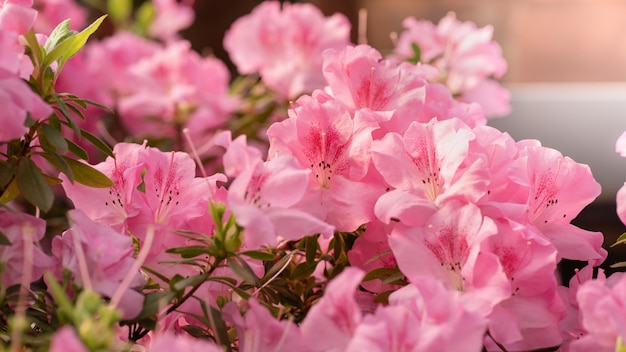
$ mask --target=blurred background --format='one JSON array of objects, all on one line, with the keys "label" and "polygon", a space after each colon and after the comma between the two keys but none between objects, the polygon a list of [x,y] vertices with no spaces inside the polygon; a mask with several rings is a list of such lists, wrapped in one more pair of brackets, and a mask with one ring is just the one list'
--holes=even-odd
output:
[{"label": "blurred background", "polygon": [[[321,8],[326,15],[340,11],[352,21],[352,41],[356,42],[359,9],[367,9],[367,42],[385,54],[392,49],[391,32],[402,32],[402,20],[409,16],[436,22],[450,11],[454,11],[460,20],[475,22],[479,27],[490,25],[494,27],[494,37],[501,45],[509,66],[503,81],[512,93],[512,112],[510,116],[490,121],[491,125],[509,133],[517,140],[528,138],[538,139],[546,146],[555,148],[580,163],[588,164],[603,189],[602,195],[573,221],[582,228],[602,232],[606,235],[605,245],[607,249],[626,229],[615,214],[615,194],[626,179],[626,160],[619,157],[614,150],[615,141],[626,127],[626,1],[621,0],[342,0],[315,0],[310,2]],[[182,34],[193,42],[195,49],[206,54],[212,54],[225,61],[234,70],[221,46],[224,33],[235,19],[250,12],[260,1],[244,0],[224,1],[196,1],[197,18],[194,25]],[[606,266],[626,258],[626,252],[621,246],[610,250]],[[566,263],[563,272],[566,277],[571,265],[580,267],[583,263]]]}]

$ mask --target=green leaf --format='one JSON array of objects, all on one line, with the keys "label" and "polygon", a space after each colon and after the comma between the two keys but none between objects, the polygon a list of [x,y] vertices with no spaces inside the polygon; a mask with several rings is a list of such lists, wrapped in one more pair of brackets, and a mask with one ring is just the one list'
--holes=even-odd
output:
[{"label": "green leaf", "polygon": [[17,183],[20,192],[24,197],[28,201],[46,213],[51,209],[54,199],[54,195],[50,187],[44,178],[41,171],[31,159],[23,158],[19,161],[16,175]]},{"label": "green leaf", "polygon": [[263,278],[262,282],[264,282],[268,280],[272,277],[284,267],[291,259],[293,254],[288,254],[283,257],[274,264],[266,273]]},{"label": "green leaf", "polygon": [[145,36],[148,32],[148,30],[154,18],[155,14],[155,10],[153,5],[151,1],[147,1],[142,3],[142,4],[138,9],[135,16],[135,23],[137,27],[136,30],[141,34]]},{"label": "green leaf", "polygon": [[249,251],[241,252],[238,254],[242,255],[247,256],[254,259],[265,261],[270,261],[274,260],[275,256],[276,255],[269,253],[260,251],[256,251],[253,250]]},{"label": "green leaf", "polygon": [[6,204],[14,199],[19,195],[19,189],[17,185],[17,181],[15,177],[13,179],[6,188],[3,193],[0,197],[0,203]]},{"label": "green leaf", "polygon": [[620,262],[610,265],[611,268],[622,268],[626,267],[626,261],[622,261],[624,262]]},{"label": "green leaf", "polygon": [[613,247],[626,242],[626,233],[623,233],[623,234],[619,236],[615,243],[614,243],[609,247]]},{"label": "green leaf", "polygon": [[166,253],[179,254],[183,258],[193,258],[201,255],[210,254],[210,248],[206,246],[187,246],[185,247],[180,247],[170,248],[166,250]]},{"label": "green leaf", "polygon": [[234,258],[230,257],[232,258],[228,258],[228,264],[232,271],[236,275],[245,281],[251,284],[256,285],[259,283],[259,279],[254,272],[250,267],[244,260],[238,258]]},{"label": "green leaf", "polygon": [[172,289],[176,291],[182,291],[187,287],[192,286],[196,286],[202,283],[207,280],[207,276],[206,274],[203,274],[199,275],[193,276],[177,281],[172,287]]},{"label": "green leaf", "polygon": [[89,37],[95,32],[107,15],[103,15],[81,32],[65,38],[65,39],[57,44],[45,57],[43,63],[44,67],[50,66],[53,62],[58,61],[61,66],[77,53],[86,43]]},{"label": "green leaf", "polygon": [[310,276],[314,272],[316,268],[318,263],[314,261],[312,262],[305,262],[297,265],[294,269],[292,273],[292,278],[298,280],[300,279],[304,279]]},{"label": "green leaf", "polygon": [[165,291],[167,292],[151,292],[145,295],[144,303],[142,310],[138,316],[133,319],[134,320],[148,319],[158,313],[160,309],[168,305],[171,301],[176,295],[174,292]]},{"label": "green leaf", "polygon": [[78,161],[66,156],[61,156],[69,166],[73,174],[75,181],[86,186],[96,188],[105,188],[114,186],[114,182],[101,172],[89,165]]},{"label": "green leaf", "polygon": [[68,148],[69,152],[70,152],[79,158],[83,160],[88,160],[88,155],[84,149],[75,143],[70,140],[66,140],[68,144]]},{"label": "green leaf", "polygon": [[309,263],[313,262],[315,259],[319,245],[318,240],[318,235],[314,235],[316,236],[308,236],[306,239],[306,262]]},{"label": "green leaf", "polygon": [[74,119],[69,111],[66,103],[61,98],[57,96],[55,99],[56,104],[57,103],[59,111],[60,111],[65,118],[68,121],[63,124],[67,125],[72,128],[72,129],[76,135],[80,137],[80,129],[74,120]]},{"label": "green leaf", "polygon": [[[225,323],[223,319],[220,311],[212,307],[208,307],[210,311],[208,317],[211,322],[211,330],[214,332],[216,341],[218,343],[225,347],[227,352],[231,351],[228,335],[228,331]],[[206,306],[201,301],[203,311],[206,311]]]},{"label": "green leaf", "polygon": [[0,245],[11,245],[11,243],[7,236],[0,230]]},{"label": "green leaf", "polygon": [[67,19],[60,23],[59,23],[49,36],[44,45],[44,49],[46,53],[50,52],[53,48],[57,46],[57,44],[61,42],[68,37],[75,34],[76,32],[70,30],[70,19]]},{"label": "green leaf", "polygon": [[47,124],[40,124],[40,133],[42,133],[44,138],[53,146],[59,151],[64,152],[68,151],[68,144],[65,138],[60,131]]},{"label": "green leaf", "polygon": [[409,58],[407,61],[411,63],[416,64],[420,62],[421,58],[421,50],[419,46],[415,43],[412,43],[411,46],[414,54],[413,57]]},{"label": "green leaf", "polygon": [[0,160],[0,189],[2,189],[10,183],[13,179],[16,172],[16,167],[4,161]]},{"label": "green leaf", "polygon": [[42,63],[44,53],[43,49],[39,44],[35,34],[32,29],[23,35],[27,43],[27,47],[31,50],[31,56],[34,61],[33,63],[35,67],[39,67],[39,63]]},{"label": "green leaf", "polygon": [[51,164],[58,170],[67,176],[68,180],[72,183],[74,183],[74,176],[72,171],[70,167],[66,161],[59,155],[55,153],[43,153],[39,155],[41,155]]},{"label": "green leaf", "polygon": [[81,130],[81,136],[86,139],[99,150],[108,156],[115,158],[112,149],[106,144],[97,137],[89,132],[82,129]]},{"label": "green leaf", "polygon": [[107,12],[116,23],[122,23],[127,22],[130,16],[132,11],[133,1],[131,0],[108,0],[107,3]]},{"label": "green leaf", "polygon": [[362,281],[364,282],[371,281],[377,279],[383,280],[389,277],[398,273],[399,269],[396,267],[392,268],[380,268],[374,269],[366,274],[363,279]]}]

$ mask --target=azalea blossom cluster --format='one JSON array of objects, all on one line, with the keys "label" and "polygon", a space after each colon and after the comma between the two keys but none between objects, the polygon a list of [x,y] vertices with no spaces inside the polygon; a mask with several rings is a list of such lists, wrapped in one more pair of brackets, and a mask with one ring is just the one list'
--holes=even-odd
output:
[{"label": "azalea blossom cluster", "polygon": [[[490,27],[479,28],[450,14],[437,24],[408,18],[392,54],[386,57],[368,44],[349,44],[349,22],[341,15],[326,17],[314,6],[266,1],[232,25],[223,42],[244,80],[232,80],[223,62],[197,54],[177,32],[193,22],[193,2],[156,0],[133,12],[132,1],[117,1],[107,7],[118,30],[109,37],[89,43],[69,61],[51,55],[79,44],[64,45],[64,40],[85,41],[93,25],[81,32],[71,32],[68,24],[50,29],[64,5],[81,28],[87,12],[71,2],[43,2],[34,8],[28,1],[3,0],[0,10],[0,74],[6,75],[0,94],[7,107],[0,115],[7,128],[0,133],[2,207],[0,213],[1,323],[12,325],[6,338],[13,346],[76,351],[143,348],[154,352],[173,348],[216,351],[339,351],[528,350],[546,348],[575,351],[624,349],[624,275],[593,272],[606,258],[602,234],[575,227],[570,221],[601,193],[589,168],[534,140],[517,141],[487,124],[488,118],[507,114],[509,94],[496,81],[507,69]],[[48,233],[39,211],[25,212],[17,193],[44,212],[53,208],[53,199],[45,198],[47,183],[60,184],[55,197],[63,199],[68,225],[60,234]],[[563,258],[588,262],[565,287],[557,277],[557,265]],[[41,83],[49,70],[54,75],[53,89]],[[241,125],[255,125],[254,134],[242,133]],[[155,14],[143,23],[142,11]]]}]

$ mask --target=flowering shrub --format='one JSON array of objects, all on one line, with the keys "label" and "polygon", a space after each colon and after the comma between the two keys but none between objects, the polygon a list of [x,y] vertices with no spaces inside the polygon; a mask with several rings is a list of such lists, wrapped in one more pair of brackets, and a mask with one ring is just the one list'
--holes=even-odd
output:
[{"label": "flowering shrub", "polygon": [[[0,198],[0,334],[3,348],[62,351],[130,350],[289,351],[587,350],[625,351],[624,275],[593,275],[593,269],[606,259],[602,233],[580,229],[569,222],[601,192],[589,168],[534,140],[514,141],[509,135],[486,125],[487,119],[509,113],[509,94],[497,81],[507,69],[490,27],[478,28],[449,14],[437,24],[408,18],[389,57],[369,46],[349,44],[349,22],[341,15],[326,17],[312,5],[263,2],[252,13],[234,22],[223,41],[241,76],[233,78],[219,59],[198,55],[178,33],[193,22],[193,1],[156,0],[136,6],[129,0],[110,1],[89,11],[69,1],[0,1]],[[555,271],[562,258],[589,262],[566,287],[560,284]],[[87,40],[105,20],[113,30],[108,37]],[[618,195],[620,217],[626,220],[625,190]],[[89,13],[108,12],[83,30]],[[624,154],[626,137],[618,142],[618,152]]]}]

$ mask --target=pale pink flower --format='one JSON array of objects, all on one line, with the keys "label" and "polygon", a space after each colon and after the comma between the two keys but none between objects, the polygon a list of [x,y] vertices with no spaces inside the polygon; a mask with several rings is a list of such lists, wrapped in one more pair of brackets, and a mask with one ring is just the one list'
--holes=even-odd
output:
[{"label": "pale pink flower", "polygon": [[330,48],[340,50],[349,44],[350,23],[343,15],[337,14],[330,17],[324,17],[320,10],[310,4],[282,4],[277,1],[264,1],[249,14],[235,21],[224,37],[224,46],[241,74],[259,73],[263,81],[282,97],[292,99],[303,93],[310,93],[315,89],[324,87],[326,83],[322,75],[322,52]]},{"label": "pale pink flower", "polygon": [[3,126],[0,130],[0,141],[6,141],[21,138],[29,129],[24,125],[27,115],[36,120],[40,120],[48,117],[52,112],[51,106],[44,102],[38,95],[34,93],[26,83],[17,75],[0,68],[0,106],[3,106],[0,110],[0,122]]},{"label": "pale pink flower", "polygon": [[[434,119],[428,123],[413,122],[402,136],[397,133],[388,133],[383,139],[372,142],[372,159],[376,168],[393,189],[381,196],[376,203],[375,212],[380,220],[387,223],[393,218],[408,225],[421,225],[423,221],[436,211],[437,206],[451,199],[475,202],[487,193],[488,173],[480,159],[468,159],[469,151],[469,141],[474,138],[474,134],[457,120],[438,121]],[[469,165],[461,168],[464,162]]]},{"label": "pale pink flower", "polygon": [[179,334],[177,335],[171,332],[167,332],[153,337],[146,351],[153,352],[169,352],[173,351],[180,352],[194,352],[198,351],[211,352],[219,352],[223,351],[221,347],[209,341],[191,336],[185,333]]},{"label": "pale pink flower", "polygon": [[154,6],[155,14],[153,19],[148,29],[148,33],[152,37],[167,41],[172,40],[177,38],[177,33],[182,30],[187,28],[193,23],[195,16],[193,5],[196,0],[186,0],[182,1],[170,0],[152,0]]},{"label": "pale pink flower", "polygon": [[[135,261],[133,257],[134,249],[131,237],[119,233],[108,226],[95,223],[79,210],[70,210],[69,217],[72,227],[59,236],[55,237],[52,242],[52,254],[60,260],[56,273],[58,279],[62,279],[64,270],[71,272],[73,277],[73,282],[81,288],[88,284],[84,280],[89,280],[93,290],[105,296],[112,297],[122,281],[128,275],[134,275],[130,287],[123,293],[119,306],[123,317],[127,320],[138,315],[142,309],[144,296],[131,288],[137,288],[146,282],[138,270],[136,273],[129,272]],[[81,263],[82,259],[77,255],[76,242],[81,246],[85,262]],[[81,265],[85,265],[86,273],[81,271]],[[89,278],[84,277],[85,273]]]},{"label": "pale pink flower", "polygon": [[556,247],[560,258],[588,261],[593,265],[597,265],[604,261],[607,255],[606,250],[602,248],[603,237],[602,233],[587,231],[570,224],[571,220],[576,217],[581,210],[595,199],[600,193],[600,186],[593,176],[587,165],[577,163],[570,158],[562,156],[560,152],[553,149],[541,146],[537,141],[522,141],[518,143],[521,155],[527,159],[527,172],[530,188],[530,192],[527,202],[527,221],[536,225],[543,235],[547,237]]},{"label": "pale pink flower", "polygon": [[50,345],[49,352],[87,352],[88,350],[86,346],[82,342],[76,333],[76,332],[72,326],[63,326],[53,334]]},{"label": "pale pink flower", "polygon": [[304,340],[311,351],[337,352],[346,350],[358,327],[362,320],[362,312],[355,299],[355,292],[365,274],[362,270],[352,267],[348,267],[329,283],[322,297],[310,310],[300,326]]},{"label": "pale pink flower", "polygon": [[259,159],[252,161],[233,181],[229,189],[228,204],[238,223],[245,228],[245,244],[247,248],[254,249],[266,244],[275,245],[283,239],[296,240],[309,235],[320,233],[328,238],[333,232],[333,227],[305,211],[297,209],[293,206],[303,198],[307,183],[310,170],[301,168],[293,157],[288,155],[283,155],[265,162]]},{"label": "pale pink flower", "polygon": [[486,328],[485,320],[480,315],[468,311],[463,305],[457,292],[447,290],[436,280],[427,277],[423,277],[412,284],[393,293],[390,297],[390,306],[379,306],[374,314],[366,315],[358,326],[346,351],[366,351],[392,352],[409,351],[413,352],[424,351],[480,351]]},{"label": "pale pink flower", "polygon": [[590,280],[583,283],[578,289],[576,296],[579,305],[582,327],[586,330],[587,334],[581,338],[571,343],[569,350],[574,352],[583,351],[605,351],[609,352],[616,351],[619,342],[623,348],[626,337],[626,275],[617,272],[607,279],[606,283],[601,280]]},{"label": "pale pink flower", "polygon": [[[56,262],[55,258],[47,256],[36,244],[43,239],[46,229],[46,222],[42,219],[23,213],[11,211],[4,208],[0,208],[0,230],[12,244],[0,246],[0,251],[1,283],[4,290],[13,285],[20,284],[23,276],[27,275],[24,271],[25,266],[32,266],[32,272],[28,273],[34,281],[40,278],[43,274],[45,270],[50,269],[54,266]],[[26,252],[27,246],[32,246],[32,263],[26,263]],[[28,239],[29,243],[25,243]]]},{"label": "pale pink flower", "polygon": [[33,27],[35,32],[49,35],[56,26],[66,19],[70,19],[70,29],[78,31],[85,27],[88,13],[86,9],[82,7],[74,0],[34,0],[34,6],[38,11],[38,15]]},{"label": "pale pink flower", "polygon": [[37,16],[37,11],[31,7],[33,4],[32,0],[2,0],[0,3],[0,31],[10,31],[19,34],[23,34],[30,30],[34,23]]},{"label": "pale pink flower", "polygon": [[625,157],[626,157],[626,132],[625,130],[618,138],[616,142],[616,146],[615,147],[616,153],[620,154],[620,156]]},{"label": "pale pink flower", "polygon": [[510,112],[509,100],[510,96],[506,90],[493,81],[492,77],[498,79],[506,72],[507,66],[502,54],[500,46],[492,40],[493,32],[493,27],[489,26],[478,28],[474,23],[458,21],[453,13],[449,13],[436,25],[427,21],[418,21],[412,17],[406,18],[403,23],[405,30],[400,35],[393,56],[397,60],[406,60],[416,56],[412,45],[418,45],[420,52],[420,62],[432,65],[439,70],[439,77],[433,77],[431,81],[439,81],[445,84],[452,93],[462,101],[478,102],[488,117],[504,116]]},{"label": "pale pink flower", "polygon": [[[620,219],[624,223],[626,223],[626,184],[624,184],[617,193],[616,199],[617,207],[617,213]],[[616,143],[615,149],[618,154],[623,157],[626,157],[626,132],[623,132],[617,140]]]},{"label": "pale pink flower", "polygon": [[359,109],[368,109],[378,112],[377,116],[380,121],[388,121],[397,110],[399,115],[413,115],[411,119],[417,119],[417,113],[425,98],[425,87],[426,83],[420,71],[411,65],[398,65],[388,60],[382,60],[382,55],[375,49],[367,45],[360,45],[353,47],[347,47],[342,50],[328,50],[323,53],[324,63],[323,71],[333,97],[347,106],[351,113]]},{"label": "pale pink flower", "polygon": [[482,216],[478,207],[470,203],[466,205],[456,201],[447,201],[436,213],[426,220],[426,225],[417,227],[396,226],[389,239],[389,243],[398,263],[399,268],[412,283],[424,276],[435,278],[441,281],[447,289],[463,292],[462,298],[465,306],[470,310],[487,317],[498,303],[510,296],[511,286],[497,256],[490,250],[489,238],[497,234],[497,228],[493,220]]},{"label": "pale pink flower", "polygon": [[229,307],[236,311],[229,315],[233,324],[236,328],[239,339],[239,351],[243,352],[266,351],[282,352],[293,351],[310,351],[309,347],[303,339],[302,334],[299,327],[291,321],[287,320],[278,320],[262,305],[256,299],[252,298],[247,301],[248,308],[243,317],[239,316],[238,308],[234,305]]},{"label": "pale pink flower", "polygon": [[301,167],[311,170],[306,194],[298,207],[308,211],[335,227],[339,231],[354,231],[361,225],[374,219],[373,207],[378,196],[384,192],[384,185],[362,182],[370,164],[369,147],[371,143],[371,131],[378,126],[372,117],[363,112],[358,112],[353,119],[344,106],[332,100],[321,103],[312,99],[290,113],[290,118],[270,126],[268,133],[270,144],[269,156],[289,154],[296,158]]}]

